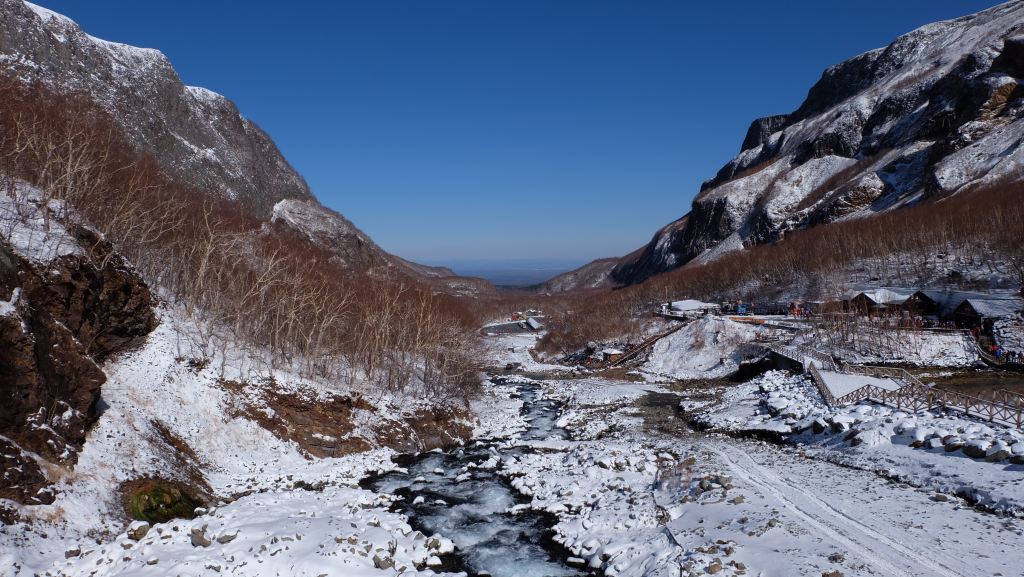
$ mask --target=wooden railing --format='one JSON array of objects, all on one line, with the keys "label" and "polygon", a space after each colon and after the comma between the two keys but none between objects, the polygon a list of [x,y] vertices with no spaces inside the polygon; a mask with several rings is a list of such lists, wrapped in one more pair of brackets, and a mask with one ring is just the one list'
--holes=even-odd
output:
[{"label": "wooden railing", "polygon": [[662,338],[674,333],[686,326],[687,322],[681,322],[668,330],[648,338],[635,348],[626,353],[621,357],[608,365],[610,367],[616,367],[632,359]]},{"label": "wooden railing", "polygon": [[947,390],[907,385],[894,391],[885,390],[873,385],[868,385],[837,399],[837,403],[844,404],[867,399],[894,407],[900,410],[919,411],[929,411],[941,408],[952,410],[971,416],[983,418],[991,422],[996,422],[1020,428],[1024,427],[1024,405],[1019,404],[1015,406],[978,398]]},{"label": "wooden railing", "polygon": [[769,343],[765,347],[778,354],[803,364],[804,358],[808,357],[821,363],[823,367],[834,370],[837,366],[833,358],[829,355],[803,345],[783,345],[776,343]]},{"label": "wooden railing", "polygon": [[915,376],[903,368],[891,367],[884,367],[860,365],[844,365],[842,369],[845,373],[884,378],[888,378],[901,380],[906,383],[926,388],[929,388]]},{"label": "wooden railing", "polygon": [[822,378],[816,366],[813,363],[808,365],[808,371],[810,374],[814,383],[825,401],[830,407],[835,407],[838,403]]},{"label": "wooden railing", "polygon": [[808,371],[813,381],[827,404],[832,407],[868,400],[912,412],[948,409],[993,422],[1024,429],[1024,396],[1005,390],[996,390],[989,399],[928,386],[906,370],[901,368],[845,365],[841,372],[880,378],[888,378],[904,384],[895,390],[888,390],[871,384],[863,386],[838,398],[834,397],[815,364],[809,364]]}]

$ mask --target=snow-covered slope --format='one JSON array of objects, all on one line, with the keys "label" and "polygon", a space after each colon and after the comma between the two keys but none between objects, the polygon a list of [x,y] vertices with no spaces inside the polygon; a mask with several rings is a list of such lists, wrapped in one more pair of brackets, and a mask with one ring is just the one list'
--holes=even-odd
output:
[{"label": "snow-covered slope", "polygon": [[239,204],[250,215],[287,224],[318,247],[326,250],[347,268],[373,272],[398,271],[411,278],[426,279],[437,291],[470,296],[493,291],[493,286],[481,279],[454,278],[452,271],[415,264],[385,252],[343,216],[319,204],[304,180],[289,164],[270,137],[251,121],[243,117],[230,99],[206,89],[183,84],[168,59],[159,50],[129,46],[92,37],[66,16],[20,0],[0,0],[0,78],[13,77],[25,82],[37,81],[59,93],[82,93],[105,110],[124,131],[132,145],[151,154],[173,180]]},{"label": "snow-covered slope", "polygon": [[1014,1],[959,19],[929,24],[900,37],[886,47],[869,51],[827,69],[796,112],[754,120],[738,154],[703,185],[688,214],[658,231],[645,248],[620,260],[610,274],[613,283],[632,284],[693,261],[704,262],[742,247],[777,241],[788,231],[897,209],[927,198],[941,198],[980,184],[1024,182],[1024,2]]},{"label": "snow-covered slope", "polygon": [[7,74],[32,82],[37,80],[61,92],[82,92],[96,101],[120,124],[134,145],[154,155],[164,170],[180,181],[243,202],[257,214],[264,215],[281,198],[312,198],[306,182],[287,162],[271,139],[256,124],[240,115],[236,106],[228,98],[202,88],[185,86],[163,52],[111,42],[90,36],[68,17],[20,0],[0,0],[0,64]]},{"label": "snow-covered slope", "polygon": [[[0,193],[0,399],[0,543],[0,575],[39,574],[69,550],[66,574],[93,574],[101,557],[103,575],[147,569],[152,574],[171,573],[167,553],[145,553],[158,537],[142,542],[132,554],[120,554],[138,540],[123,536],[128,516],[141,517],[137,509],[162,495],[189,518],[195,505],[173,495],[175,491],[200,504],[231,502],[256,492],[241,504],[226,508],[230,528],[207,517],[191,528],[212,532],[208,538],[232,534],[218,545],[251,538],[271,542],[320,533],[302,522],[278,524],[284,512],[267,517],[257,512],[279,504],[278,490],[295,490],[282,499],[299,509],[337,507],[330,499],[363,503],[350,510],[351,545],[409,536],[410,563],[423,564],[431,555],[425,539],[414,539],[399,517],[389,515],[373,495],[343,486],[353,485],[369,470],[389,466],[391,452],[427,450],[464,442],[474,425],[464,404],[380,391],[362,379],[313,378],[271,363],[267,351],[232,340],[227,329],[187,314],[183,303],[157,305],[147,285],[129,265],[80,222],[59,219],[42,192],[22,182],[14,182],[15,197]],[[196,542],[173,523],[155,530],[178,539],[159,543],[184,552],[181,568],[211,566],[193,556]],[[313,562],[311,552],[294,547],[279,560],[282,566]],[[353,574],[374,570],[372,555],[362,560],[346,549]],[[397,524],[393,534],[376,530],[386,518]],[[335,550],[342,547],[335,535],[320,534]],[[95,545],[122,533],[119,544]]]}]

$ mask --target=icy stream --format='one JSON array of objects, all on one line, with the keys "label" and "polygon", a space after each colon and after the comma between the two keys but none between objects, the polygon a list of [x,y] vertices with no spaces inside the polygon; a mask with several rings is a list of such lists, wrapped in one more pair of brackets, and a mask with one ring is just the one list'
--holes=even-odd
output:
[{"label": "icy stream", "polygon": [[[398,509],[408,516],[411,525],[427,535],[438,533],[454,541],[456,551],[444,569],[497,577],[554,577],[584,574],[565,565],[556,546],[550,541],[550,529],[554,519],[536,512],[524,511],[514,514],[507,511],[524,501],[513,491],[508,482],[493,471],[492,465],[497,457],[520,454],[531,449],[506,445],[499,442],[479,442],[446,453],[437,451],[398,459],[398,464],[407,469],[407,473],[393,472],[372,480],[369,486],[376,491],[397,494],[405,497]],[[556,427],[560,406],[556,401],[538,399],[537,389],[523,384],[519,389],[529,427],[519,438],[526,440],[541,440],[549,438],[567,438],[566,430]]]}]

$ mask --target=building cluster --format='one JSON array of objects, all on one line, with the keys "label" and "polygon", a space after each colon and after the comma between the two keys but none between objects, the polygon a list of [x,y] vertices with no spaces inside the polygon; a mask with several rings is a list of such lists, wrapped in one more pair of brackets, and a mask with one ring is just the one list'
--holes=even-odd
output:
[{"label": "building cluster", "polygon": [[992,324],[1001,319],[1017,315],[1024,309],[1024,300],[1019,295],[1008,292],[996,292],[990,293],[884,287],[864,290],[853,290],[842,295],[838,303],[844,312],[873,317],[898,316],[920,319],[925,322],[952,328],[991,330]]}]

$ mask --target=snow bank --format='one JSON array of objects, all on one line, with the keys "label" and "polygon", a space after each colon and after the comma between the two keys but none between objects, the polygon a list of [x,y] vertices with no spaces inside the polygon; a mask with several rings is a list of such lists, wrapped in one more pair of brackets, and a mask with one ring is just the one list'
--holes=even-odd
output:
[{"label": "snow bank", "polygon": [[499,367],[503,367],[509,364],[518,365],[521,370],[528,372],[573,372],[572,368],[558,364],[539,361],[534,358],[536,343],[543,337],[543,333],[527,333],[523,334],[488,335],[484,339],[484,355],[486,360]]},{"label": "snow bank", "polygon": [[809,378],[773,370],[749,383],[728,389],[717,407],[709,410],[698,409],[692,418],[705,426],[735,432],[766,432],[789,435],[789,440],[823,459],[869,470],[883,471],[889,476],[941,491],[961,495],[995,510],[1018,514],[1024,513],[1024,485],[1019,484],[1019,472],[1024,462],[1024,431],[981,421],[953,412],[908,412],[866,402],[833,409],[824,404]]},{"label": "snow bank", "polygon": [[334,487],[321,492],[295,491],[260,493],[246,497],[189,521],[177,520],[152,526],[139,522],[113,541],[100,546],[88,543],[71,546],[66,552],[67,560],[55,563],[54,570],[68,576],[102,576],[123,575],[144,576],[225,574],[258,577],[280,575],[308,576],[341,575],[356,577],[376,575],[435,575],[425,567],[437,552],[437,541],[413,530],[402,516],[388,511],[389,498],[358,489]]},{"label": "snow bank", "polygon": [[[192,466],[209,488],[216,503],[252,492],[280,495],[279,505],[259,498],[230,509],[252,526],[293,524],[293,505],[315,512],[342,506],[331,502],[332,496],[285,497],[287,492],[305,486],[323,486],[331,490],[356,484],[368,472],[391,469],[394,450],[380,449],[338,457],[312,458],[295,443],[277,436],[250,413],[240,412],[242,402],[251,402],[269,418],[275,417],[273,408],[259,404],[254,384],[226,382],[244,368],[246,360],[233,357],[222,373],[220,366],[224,359],[216,358],[207,367],[186,363],[193,343],[210,336],[166,307],[159,310],[160,324],[141,346],[107,363],[103,368],[108,378],[102,389],[103,413],[89,433],[74,470],[54,471],[56,499],[51,505],[23,506],[6,502],[25,522],[0,528],[0,566],[18,566],[40,573],[57,558],[63,558],[64,549],[89,540],[108,538],[125,531],[119,486],[126,481],[147,477],[170,478],[185,482],[186,469]],[[378,426],[401,417],[403,409],[416,410],[424,408],[412,400],[385,396],[374,399],[376,411],[353,409],[350,422],[338,422],[337,438],[349,435],[373,441]],[[279,370],[274,372],[274,390],[281,394],[328,395],[353,393],[334,384],[313,381]],[[179,534],[146,548],[160,551],[165,544],[186,574],[203,574],[202,567],[183,560]],[[134,564],[142,558],[131,553],[132,562],[117,562],[112,553],[121,547],[117,543],[106,549],[113,565],[103,570],[169,574],[166,562],[153,569],[140,569]],[[228,565],[220,556],[189,548],[189,557]],[[308,544],[333,543],[324,533]],[[292,543],[295,563],[304,549]],[[182,454],[177,446],[185,445],[195,456]],[[257,558],[235,555],[239,563]],[[340,500],[357,494],[335,493]],[[245,358],[247,352],[236,349],[235,354]],[[46,540],[36,535],[45,531]],[[101,557],[92,556],[89,565]]]},{"label": "snow bank", "polygon": [[640,372],[649,380],[672,379],[705,379],[722,378],[736,371],[743,359],[741,348],[754,340],[760,330],[752,326],[713,316],[705,316],[691,323],[684,328],[660,340],[653,345],[648,360],[640,368]]}]

